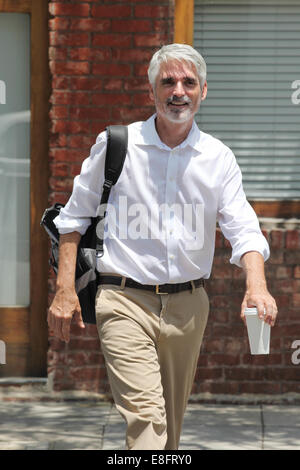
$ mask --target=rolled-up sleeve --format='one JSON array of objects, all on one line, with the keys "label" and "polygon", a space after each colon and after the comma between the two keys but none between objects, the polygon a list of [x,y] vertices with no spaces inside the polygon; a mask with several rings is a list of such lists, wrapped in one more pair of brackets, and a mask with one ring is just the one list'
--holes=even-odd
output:
[{"label": "rolled-up sleeve", "polygon": [[97,138],[96,143],[92,146],[89,157],[85,159],[82,165],[80,174],[74,178],[72,193],[65,207],[61,209],[60,214],[53,220],[60,234],[64,234],[76,231],[84,235],[91,222],[91,217],[95,217],[100,203],[100,199],[104,180],[104,171],[106,148],[106,133],[101,133]]},{"label": "rolled-up sleeve", "polygon": [[260,228],[258,219],[253,209],[246,199],[242,184],[242,175],[233,153],[229,149],[225,156],[224,165],[224,175],[221,187],[218,209],[218,223],[226,239],[230,242],[232,249],[232,255],[229,262],[241,267],[240,260],[243,254],[249,251],[256,251],[262,254],[265,261],[269,258],[270,254],[269,245]]}]

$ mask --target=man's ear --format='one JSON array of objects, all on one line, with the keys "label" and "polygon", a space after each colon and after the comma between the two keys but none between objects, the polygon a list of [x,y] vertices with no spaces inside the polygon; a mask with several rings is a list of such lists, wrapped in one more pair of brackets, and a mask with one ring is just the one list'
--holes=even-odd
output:
[{"label": "man's ear", "polygon": [[149,96],[151,101],[153,102],[155,101],[154,92],[153,88],[151,84],[149,84]]},{"label": "man's ear", "polygon": [[205,82],[202,89],[201,94],[201,101],[205,100],[205,99],[207,95],[207,81],[205,81]]}]

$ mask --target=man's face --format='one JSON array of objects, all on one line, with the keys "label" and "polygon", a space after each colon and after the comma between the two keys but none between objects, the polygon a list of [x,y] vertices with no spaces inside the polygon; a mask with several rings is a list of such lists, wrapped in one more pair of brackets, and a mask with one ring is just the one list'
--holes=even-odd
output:
[{"label": "man's face", "polygon": [[201,102],[206,96],[207,87],[206,82],[201,92],[199,79],[194,65],[184,61],[171,60],[162,64],[159,73],[157,77],[155,87],[150,89],[150,97],[155,103],[157,114],[162,118],[166,119],[171,122],[177,123],[181,123],[189,121],[193,119],[195,114],[198,110]]}]

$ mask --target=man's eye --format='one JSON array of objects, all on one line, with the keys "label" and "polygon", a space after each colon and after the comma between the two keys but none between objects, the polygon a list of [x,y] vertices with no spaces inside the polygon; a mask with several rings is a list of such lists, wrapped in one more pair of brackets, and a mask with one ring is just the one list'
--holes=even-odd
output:
[{"label": "man's eye", "polygon": [[163,79],[162,82],[163,85],[167,85],[171,86],[169,85],[174,85],[175,81],[171,78],[165,78],[167,79]]},{"label": "man's eye", "polygon": [[185,82],[186,85],[190,86],[194,86],[196,85],[196,81],[193,79],[186,79]]}]

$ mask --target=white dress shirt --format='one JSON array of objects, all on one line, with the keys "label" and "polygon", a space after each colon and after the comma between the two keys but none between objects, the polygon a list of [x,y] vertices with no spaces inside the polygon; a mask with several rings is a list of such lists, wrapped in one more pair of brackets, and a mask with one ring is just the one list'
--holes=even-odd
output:
[{"label": "white dress shirt", "polygon": [[[219,140],[199,130],[195,122],[186,140],[172,150],[160,140],[155,127],[155,114],[146,121],[133,123],[128,126],[128,150],[123,169],[118,181],[112,188],[108,206],[105,229],[104,256],[98,260],[97,268],[100,272],[118,273],[145,284],[177,283],[200,278],[209,278],[211,271],[215,246],[216,221],[232,247],[231,263],[241,266],[240,259],[245,252],[253,250],[261,253],[265,260],[269,257],[269,246],[261,232],[256,214],[246,199],[242,186],[242,176],[233,152]],[[90,224],[90,217],[94,217],[99,209],[103,183],[106,146],[106,132],[101,132],[91,149],[90,155],[83,163],[80,175],[75,177],[72,195],[54,222],[61,234],[77,231],[83,235]]]}]

